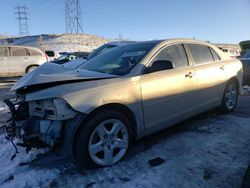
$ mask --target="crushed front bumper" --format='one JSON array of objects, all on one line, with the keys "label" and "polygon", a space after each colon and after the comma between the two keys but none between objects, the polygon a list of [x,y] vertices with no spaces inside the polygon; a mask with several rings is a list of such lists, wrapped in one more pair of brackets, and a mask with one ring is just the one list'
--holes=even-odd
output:
[{"label": "crushed front bumper", "polygon": [[30,112],[29,107],[30,105],[25,102],[20,104],[9,104],[9,108],[11,109],[12,114],[12,118],[7,122],[6,128],[8,135],[13,138],[15,137],[18,138],[21,143],[18,143],[19,146],[26,147],[27,152],[32,148],[39,148],[59,146],[60,150],[65,155],[70,155],[74,160],[74,150],[73,148],[75,135],[77,134],[78,128],[83,122],[87,115],[85,114],[75,112],[74,116],[68,119],[62,119],[58,120],[57,118],[53,119],[47,119],[40,117],[30,116]]},{"label": "crushed front bumper", "polygon": [[12,115],[12,117],[7,121],[5,126],[7,134],[10,139],[15,137],[20,139],[18,140],[23,140],[23,143],[19,143],[19,145],[30,147],[36,147],[41,148],[39,147],[53,146],[60,141],[62,125],[63,121],[53,120],[49,120],[43,119],[39,117],[33,117],[35,116],[30,117],[29,112],[29,106],[27,102],[12,103],[10,100],[5,100],[5,102],[9,108]]}]

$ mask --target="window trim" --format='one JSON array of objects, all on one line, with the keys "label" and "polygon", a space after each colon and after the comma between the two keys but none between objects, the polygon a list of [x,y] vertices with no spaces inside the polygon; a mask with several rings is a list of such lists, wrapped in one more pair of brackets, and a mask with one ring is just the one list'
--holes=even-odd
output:
[{"label": "window trim", "polygon": [[[210,52],[212,55],[214,62],[221,61],[221,57],[217,54],[219,53],[215,53],[217,52],[211,47],[208,47],[210,51]],[[215,60],[215,58],[212,52],[214,52],[219,58],[219,60]]]}]

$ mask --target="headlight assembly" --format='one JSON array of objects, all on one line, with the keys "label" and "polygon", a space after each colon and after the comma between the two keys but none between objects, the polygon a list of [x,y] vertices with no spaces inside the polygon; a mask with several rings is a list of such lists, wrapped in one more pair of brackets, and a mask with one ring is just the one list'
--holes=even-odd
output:
[{"label": "headlight assembly", "polygon": [[51,99],[47,99],[32,101],[29,102],[29,107],[30,115],[40,117],[44,119],[59,120],[63,120],[73,118],[76,114],[76,113],[66,101],[60,98],[53,98]]}]

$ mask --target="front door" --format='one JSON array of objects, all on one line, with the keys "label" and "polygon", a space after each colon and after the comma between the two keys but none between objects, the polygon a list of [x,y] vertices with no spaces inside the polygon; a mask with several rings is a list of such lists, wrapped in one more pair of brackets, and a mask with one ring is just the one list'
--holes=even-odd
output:
[{"label": "front door", "polygon": [[[189,64],[187,58],[186,53],[182,44],[173,44],[175,45],[168,46],[161,50],[153,59],[151,63],[145,70],[149,69],[156,62],[160,63],[164,61],[172,62],[174,66],[174,69],[156,71],[144,74],[141,77],[141,89],[143,106],[144,116],[144,121],[146,129],[160,129],[168,126],[173,123],[180,121],[185,118],[190,116],[195,108],[196,92],[197,81],[194,70]],[[159,68],[162,65],[158,65]]]}]

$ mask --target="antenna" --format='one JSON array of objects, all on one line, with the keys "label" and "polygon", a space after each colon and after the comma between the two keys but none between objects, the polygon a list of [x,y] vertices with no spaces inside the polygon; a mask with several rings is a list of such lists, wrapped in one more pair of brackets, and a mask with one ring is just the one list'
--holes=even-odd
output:
[{"label": "antenna", "polygon": [[82,25],[81,20],[81,15],[80,0],[65,0],[65,21],[66,33],[83,33]]},{"label": "antenna", "polygon": [[28,36],[29,34],[28,19],[27,14],[28,16],[28,9],[25,5],[23,6],[18,6],[14,8],[18,11],[14,12],[17,14],[17,18],[15,19],[18,19],[19,23],[19,36]]}]

